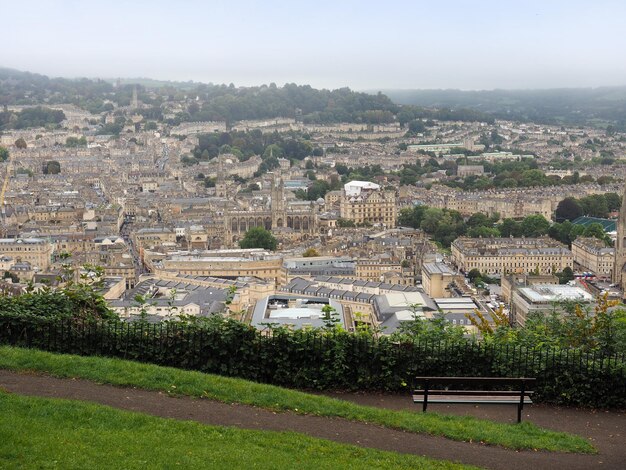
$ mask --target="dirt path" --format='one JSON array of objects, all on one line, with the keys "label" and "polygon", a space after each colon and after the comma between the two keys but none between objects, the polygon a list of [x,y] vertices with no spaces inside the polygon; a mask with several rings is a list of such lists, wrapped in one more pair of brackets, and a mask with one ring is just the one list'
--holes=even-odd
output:
[{"label": "dirt path", "polygon": [[[593,468],[622,469],[626,460],[625,430],[626,420],[623,414],[593,414],[586,412],[566,411],[538,408],[529,410],[533,422],[546,421],[546,427],[567,430],[566,420],[570,420],[578,427],[570,430],[592,438],[600,451],[600,455],[579,455],[525,451],[518,452],[496,447],[452,441],[446,439],[391,430],[379,426],[338,419],[299,415],[292,413],[277,413],[249,406],[225,404],[213,401],[189,398],[172,398],[163,393],[104,385],[82,380],[59,379],[42,375],[21,374],[0,370],[0,387],[5,390],[25,395],[83,400],[167,418],[196,421],[207,424],[233,426],[251,429],[300,432],[316,437],[360,446],[420,455],[472,464],[486,468],[507,470],[572,469],[588,470]],[[398,397],[341,395],[341,397],[368,404],[393,408],[403,407]],[[587,424],[578,429],[580,419]],[[509,407],[492,407],[503,408],[513,414]]]}]

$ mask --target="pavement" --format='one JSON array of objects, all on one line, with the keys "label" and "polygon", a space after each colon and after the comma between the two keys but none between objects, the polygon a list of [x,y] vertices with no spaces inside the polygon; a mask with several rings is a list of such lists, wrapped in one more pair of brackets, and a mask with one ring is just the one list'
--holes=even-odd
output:
[{"label": "pavement", "polygon": [[[104,385],[77,379],[60,379],[48,376],[0,370],[0,389],[24,395],[89,401],[121,409],[181,420],[191,420],[210,425],[236,426],[242,428],[273,431],[292,431],[338,442],[377,449],[407,453],[460,462],[490,469],[515,470],[565,469],[584,470],[596,468],[623,469],[626,461],[626,414],[618,412],[602,412],[538,406],[526,407],[524,419],[549,428],[575,433],[589,438],[599,451],[598,455],[590,455],[529,451],[516,451],[477,443],[459,442],[437,437],[394,430],[377,425],[332,418],[302,415],[289,412],[274,412],[254,407],[236,404],[226,404],[209,400],[169,396],[165,393]],[[505,422],[513,422],[515,418],[514,406],[459,406],[432,405],[433,411],[470,415]],[[329,394],[333,396],[372,406],[417,411],[409,396],[366,394]]]}]

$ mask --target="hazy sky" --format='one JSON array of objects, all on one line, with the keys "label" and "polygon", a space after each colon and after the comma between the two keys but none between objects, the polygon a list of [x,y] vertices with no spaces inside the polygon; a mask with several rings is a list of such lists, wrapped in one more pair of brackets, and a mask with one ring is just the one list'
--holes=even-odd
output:
[{"label": "hazy sky", "polygon": [[356,89],[395,88],[459,88],[463,89],[532,88],[626,85],[626,0],[466,0],[389,1],[378,0],[290,1],[100,0],[64,1],[0,0],[1,24],[0,65],[54,76],[143,77],[246,85],[293,82],[331,88],[346,86]]}]

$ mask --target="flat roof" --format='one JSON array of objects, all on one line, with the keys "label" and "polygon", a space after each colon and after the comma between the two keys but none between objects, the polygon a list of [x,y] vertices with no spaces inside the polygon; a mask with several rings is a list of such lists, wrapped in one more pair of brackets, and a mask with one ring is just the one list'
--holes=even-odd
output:
[{"label": "flat roof", "polygon": [[529,300],[536,303],[568,300],[593,301],[593,296],[582,288],[576,286],[572,286],[555,284],[537,284],[533,286],[520,288],[519,291]]}]

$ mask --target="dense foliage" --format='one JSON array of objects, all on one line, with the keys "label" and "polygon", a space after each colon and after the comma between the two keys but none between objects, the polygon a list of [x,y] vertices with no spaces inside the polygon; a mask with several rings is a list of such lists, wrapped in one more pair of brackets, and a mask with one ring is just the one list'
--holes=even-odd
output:
[{"label": "dense foliage", "polygon": [[312,155],[316,152],[321,155],[321,149],[316,148],[311,142],[309,136],[297,132],[285,133],[268,133],[264,134],[259,130],[247,131],[234,131],[221,133],[199,134],[198,139],[198,144],[193,151],[193,158],[198,161],[209,160],[216,157],[220,154],[233,154],[242,162],[254,155],[261,155],[264,160],[282,158],[301,160],[308,156]]},{"label": "dense foliage", "polygon": [[[593,182],[594,178],[588,175],[582,176],[575,172],[571,175],[562,177],[555,175],[547,176],[543,170],[539,169],[536,160],[522,157],[519,161],[491,162],[479,160],[471,163],[483,165],[484,171],[490,175],[473,175],[462,178],[455,178],[444,183],[449,186],[460,188],[467,191],[522,187],[537,187],[585,183]],[[467,164],[463,159],[458,163]]]},{"label": "dense foliage", "polygon": [[[449,121],[457,121],[484,122],[492,124],[494,121],[494,117],[482,112],[466,108],[462,109],[452,109],[448,107],[440,107],[440,109],[431,109],[417,106],[405,105],[400,110],[397,117],[401,125],[409,124],[409,131],[414,132],[419,132],[424,131],[417,125],[416,121],[426,121],[430,120]],[[412,129],[411,123],[414,123]]]},{"label": "dense foliage", "polygon": [[261,248],[269,250],[276,250],[278,242],[271,232],[262,227],[253,227],[246,232],[243,238],[239,243],[240,248],[246,249],[255,248]]},{"label": "dense foliage", "polygon": [[233,86],[200,84],[194,92],[204,103],[200,106],[191,107],[185,120],[196,121],[223,121],[230,122],[249,119],[262,119],[278,117],[296,117],[297,113],[306,122],[316,122],[320,123],[341,122],[384,123],[393,121],[397,106],[387,97],[379,93],[375,95],[354,92],[347,88],[332,90],[318,90],[306,85],[287,84],[281,88],[273,85],[256,87],[237,88]]},{"label": "dense foliage", "polygon": [[[578,237],[594,237],[604,241],[608,247],[613,244],[600,223],[592,223],[585,226],[571,223],[568,219],[561,223],[552,223],[540,214],[530,215],[521,220],[506,218],[499,222],[500,215],[496,213],[491,216],[480,213],[475,213],[465,220],[457,211],[445,209],[432,208],[424,205],[419,205],[401,210],[398,219],[398,224],[402,226],[422,229],[435,241],[448,248],[453,240],[461,236],[466,236],[474,238],[503,237],[535,237],[548,236],[565,244],[569,245]],[[604,197],[615,193],[609,193],[596,198],[588,196],[594,200],[600,199],[604,202]]]},{"label": "dense foliage", "polygon": [[0,130],[5,129],[23,129],[33,127],[37,127],[56,126],[65,119],[65,114],[60,110],[55,110],[48,108],[39,106],[32,108],[26,108],[18,112],[10,111],[0,112]]},{"label": "dense foliage", "polygon": [[401,210],[398,220],[398,225],[422,229],[434,240],[447,248],[454,239],[460,236],[479,237],[539,237],[549,234],[550,222],[540,215],[530,215],[519,221],[508,218],[499,223],[500,215],[496,213],[491,216],[480,213],[475,213],[465,220],[458,211],[434,208],[422,205],[412,207]]},{"label": "dense foliage", "polygon": [[[0,313],[0,342],[20,346],[28,346],[58,352],[113,356],[231,376],[289,387],[310,389],[381,390],[406,391],[414,376],[537,376],[537,401],[581,406],[626,407],[626,370],[623,356],[610,355],[604,347],[608,338],[604,333],[621,322],[621,336],[624,329],[624,316],[615,315],[608,327],[579,330],[580,325],[563,322],[564,340],[543,342],[552,333],[540,321],[536,322],[536,328],[516,335],[499,329],[481,344],[463,338],[445,322],[425,323],[421,320],[393,336],[376,337],[366,328],[353,333],[332,329],[290,331],[281,328],[265,333],[239,322],[216,317],[158,324],[91,321],[81,321],[21,314]],[[565,339],[578,331],[586,334],[594,330],[594,340],[580,344]]]},{"label": "dense foliage", "polygon": [[586,196],[579,199],[569,197],[560,201],[556,209],[556,221],[562,221],[567,220],[571,221],[583,215],[587,216],[604,218],[608,217],[610,212],[619,211],[621,204],[621,198],[617,193],[609,192],[610,193],[597,194]]},{"label": "dense foliage", "polygon": [[42,172],[47,175],[50,174],[59,174],[61,171],[61,166],[59,162],[54,160],[50,161],[45,161],[42,166]]},{"label": "dense foliage", "polygon": [[612,246],[613,243],[608,234],[604,230],[603,226],[598,223],[592,223],[585,226],[577,224],[573,224],[567,220],[561,223],[555,223],[549,228],[548,233],[549,236],[565,244],[570,245],[574,240],[580,236],[585,237],[594,237],[605,242],[606,246]]},{"label": "dense foliage", "polygon": [[146,106],[137,111],[147,119],[163,120],[162,105],[172,101],[184,101],[188,95],[197,98],[170,123],[175,124],[185,121],[225,121],[229,123],[241,120],[268,119],[280,117],[299,118],[307,122],[325,123],[338,122],[350,122],[375,124],[393,121],[399,108],[386,95],[355,92],[347,88],[332,90],[318,90],[306,85],[287,84],[280,88],[274,84],[251,87],[194,83],[156,82],[148,83],[144,80],[136,80],[132,83],[121,83],[117,86],[102,80],[50,78],[42,75],[8,69],[0,69],[0,105],[19,105],[71,103],[95,113],[114,110],[112,102],[120,106],[130,106],[133,92],[137,90],[139,98]]}]

